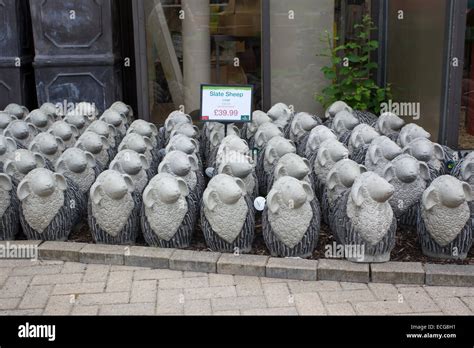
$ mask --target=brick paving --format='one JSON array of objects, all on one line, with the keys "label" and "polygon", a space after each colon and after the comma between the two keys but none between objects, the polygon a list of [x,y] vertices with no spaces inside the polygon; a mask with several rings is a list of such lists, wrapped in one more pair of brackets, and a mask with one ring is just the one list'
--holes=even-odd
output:
[{"label": "brick paving", "polygon": [[235,275],[154,269],[126,266],[114,266],[55,261],[0,260],[0,315],[356,315],[444,315],[474,315],[474,288],[396,284],[339,282],[335,281],[303,281]]}]

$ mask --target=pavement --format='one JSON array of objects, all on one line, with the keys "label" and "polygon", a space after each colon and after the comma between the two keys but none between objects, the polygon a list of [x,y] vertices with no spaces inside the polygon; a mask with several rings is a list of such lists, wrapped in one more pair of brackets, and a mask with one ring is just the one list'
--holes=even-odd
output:
[{"label": "pavement", "polygon": [[123,266],[115,266],[55,261],[0,260],[0,315],[290,315],[474,315],[474,287],[451,287],[372,283],[367,284],[330,281],[302,281],[245,276],[201,273]]}]

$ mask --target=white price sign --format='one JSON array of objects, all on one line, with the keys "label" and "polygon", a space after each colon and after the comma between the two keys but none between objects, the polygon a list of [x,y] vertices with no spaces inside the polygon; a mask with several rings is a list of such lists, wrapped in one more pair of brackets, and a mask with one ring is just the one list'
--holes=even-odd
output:
[{"label": "white price sign", "polygon": [[237,122],[251,122],[252,108],[252,103],[253,87],[248,85],[243,86],[221,85],[201,85],[201,121],[224,122],[232,123]]}]

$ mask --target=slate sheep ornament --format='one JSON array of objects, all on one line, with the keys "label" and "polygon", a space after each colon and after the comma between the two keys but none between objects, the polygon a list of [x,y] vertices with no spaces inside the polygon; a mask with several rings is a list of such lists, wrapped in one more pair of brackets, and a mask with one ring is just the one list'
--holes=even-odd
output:
[{"label": "slate sheep ornament", "polygon": [[349,153],[346,147],[338,141],[333,139],[328,139],[321,144],[320,146],[312,167],[314,184],[314,190],[318,201],[321,201],[328,174],[334,165],[339,161],[348,158]]},{"label": "slate sheep ornament", "polygon": [[76,107],[73,112],[77,114],[83,115],[89,122],[90,123],[96,121],[99,116],[100,112],[94,104],[87,102],[81,102],[76,105]]},{"label": "slate sheep ornament", "polygon": [[14,240],[19,231],[20,224],[19,219],[19,203],[16,192],[16,187],[8,175],[1,173],[0,178],[0,240]]},{"label": "slate sheep ornament", "polygon": [[38,133],[37,128],[32,124],[26,122],[22,120],[15,120],[9,124],[7,128],[4,130],[3,135],[14,139],[17,144],[18,148],[27,149],[34,138]]},{"label": "slate sheep ornament", "polygon": [[146,171],[149,166],[149,164],[145,156],[137,153],[131,150],[124,150],[119,152],[112,162],[110,164],[109,168],[116,171],[127,175],[131,178],[134,185],[136,191],[140,194],[142,193],[148,183],[149,179]]},{"label": "slate sheep ornament", "polygon": [[127,128],[134,120],[134,114],[133,110],[130,106],[126,104],[121,101],[116,101],[111,105],[110,109],[112,109],[118,112],[126,117],[127,123]]},{"label": "slate sheep ornament", "polygon": [[312,129],[318,125],[322,125],[322,121],[318,117],[305,112],[298,112],[293,118],[290,125],[289,130],[289,139],[295,142],[298,150],[297,154],[304,155],[304,150],[306,147],[305,139]]},{"label": "slate sheep ornament", "polygon": [[[55,168],[56,172],[61,174],[74,183],[87,198],[90,188],[100,173],[94,157],[91,153],[82,150],[78,148],[70,148],[65,150],[55,163]],[[85,202],[87,202],[86,198]]]},{"label": "slate sheep ornament", "polygon": [[319,125],[312,129],[306,141],[306,144],[304,156],[305,157],[310,160],[310,163],[313,163],[318,151],[320,146],[325,140],[332,139],[337,140],[337,136],[332,130],[323,125]]},{"label": "slate sheep ornament", "polygon": [[154,247],[171,248],[186,248],[190,246],[194,231],[194,227],[197,219],[195,203],[190,199],[188,186],[184,180],[166,173],[161,173],[151,179],[143,193],[143,205],[141,213],[141,224],[144,237],[147,244]]},{"label": "slate sheep ornament", "polygon": [[91,123],[87,130],[87,131],[96,133],[96,134],[107,139],[109,157],[112,159],[116,155],[117,151],[120,141],[120,136],[114,126],[105,122],[101,120],[97,120]]},{"label": "slate sheep ornament", "polygon": [[[282,129],[278,126],[272,123],[265,123],[260,126],[255,135],[254,140],[253,149],[251,146],[252,152],[257,154],[256,166],[257,174],[259,178],[259,183],[265,185],[260,180],[261,176],[264,172],[264,159],[266,146],[271,139],[278,136],[283,138],[284,136]],[[261,189],[264,187],[262,185]]]},{"label": "slate sheep ornament", "polygon": [[111,159],[109,155],[109,146],[106,138],[93,132],[87,131],[80,136],[75,145],[78,148],[84,151],[90,152],[94,157],[98,166],[100,173],[109,165]]},{"label": "slate sheep ornament", "polygon": [[338,137],[338,140],[346,146],[348,145],[348,141],[350,137],[352,130],[360,123],[358,119],[351,113],[347,111],[342,111],[337,113],[334,118],[332,124],[332,129]]},{"label": "slate sheep ornament", "polygon": [[191,125],[193,124],[191,116],[188,115],[180,111],[172,111],[169,115],[165,121],[164,126],[159,130],[161,139],[163,140],[164,147],[168,142],[172,132],[176,127],[177,125],[185,123]]},{"label": "slate sheep ornament", "polygon": [[248,156],[239,152],[231,150],[227,150],[224,155],[217,164],[217,174],[226,174],[242,180],[245,185],[245,192],[252,200],[256,198],[259,191],[258,186],[258,182],[254,167],[251,158]]},{"label": "slate sheep ornament", "polygon": [[429,183],[437,177],[442,175],[447,174],[445,163],[445,154],[444,150],[442,146],[436,143],[431,142],[429,139],[423,138],[416,138],[406,146],[403,150],[404,153],[409,154],[414,157],[418,160],[426,163],[430,170],[430,176]]},{"label": "slate sheep ornament", "polygon": [[415,158],[406,154],[397,157],[388,164],[385,168],[383,177],[395,188],[395,192],[390,199],[389,202],[396,217],[402,225],[416,226],[418,208],[418,204],[427,186],[427,182],[430,178],[429,169],[425,162],[420,162]]},{"label": "slate sheep ornament", "polygon": [[136,133],[129,133],[124,138],[119,146],[118,151],[128,150],[132,150],[136,152],[145,156],[149,164],[149,168],[147,170],[147,174],[149,178],[154,177],[157,173],[158,166],[162,158],[158,152],[153,150],[153,146],[151,140],[148,138]]},{"label": "slate sheep ornament", "polygon": [[372,171],[382,176],[383,176],[385,168],[387,164],[398,156],[402,154],[402,149],[392,140],[385,136],[380,136],[372,141],[369,146],[366,152],[365,161],[365,166],[368,171]]},{"label": "slate sheep ornament", "polygon": [[74,185],[68,185],[70,184],[63,175],[51,171],[43,168],[38,168],[29,172],[19,184],[17,189],[17,193],[20,203],[20,220],[23,231],[29,240],[59,241],[67,240],[71,232],[74,225],[78,222],[80,215],[80,211],[77,206],[82,198],[78,188]]},{"label": "slate sheep ornament", "polygon": [[23,119],[29,114],[29,110],[24,106],[19,105],[15,103],[11,103],[5,107],[4,112],[6,112],[10,114],[15,116],[18,120],[22,120]]},{"label": "slate sheep ornament", "polygon": [[[351,189],[356,178],[368,170],[363,166],[350,159],[344,159],[337,162],[333,167],[328,174],[325,190],[324,190],[321,202],[321,213],[323,221],[329,226],[337,241],[337,235],[335,232],[335,226],[333,226],[334,218],[334,208],[337,202],[347,191]],[[339,243],[342,242],[338,240]]]},{"label": "slate sheep ornament", "polygon": [[79,135],[79,132],[76,127],[64,121],[57,121],[51,125],[48,131],[51,134],[61,139],[63,143],[65,148],[69,148],[74,146],[76,142]]},{"label": "slate sheep ornament", "polygon": [[232,134],[225,137],[221,142],[218,147],[214,147],[210,155],[207,160],[208,164],[208,167],[215,168],[217,167],[221,157],[225,155],[228,151],[235,151],[244,155],[250,155],[250,150],[248,144],[246,141],[235,134]]},{"label": "slate sheep ornament", "polygon": [[417,224],[417,231],[422,249],[424,255],[435,258],[450,259],[465,259],[472,245],[473,239],[471,217],[469,204],[472,200],[472,192],[469,184],[461,181],[452,176],[444,175],[435,179],[428,188],[424,191],[419,208]]},{"label": "slate sheep ornament", "polygon": [[[214,127],[211,131],[209,135],[209,139],[207,149],[206,160],[209,161],[212,157],[213,152],[216,152],[223,140],[227,136],[234,135],[240,138],[240,131],[237,126],[233,124],[229,124],[227,128],[227,135],[226,135],[225,131],[225,127],[219,127],[221,126]],[[186,134],[189,137],[194,138],[187,134]],[[180,125],[181,127],[184,125]]]},{"label": "slate sheep ornament", "polygon": [[254,235],[255,220],[253,203],[250,197],[245,194],[246,188],[243,181],[225,174],[220,174],[212,178],[204,192],[201,207],[201,227],[208,247],[214,251],[230,253],[232,252],[247,253],[251,251]]},{"label": "slate sheep ornament", "polygon": [[374,172],[366,172],[356,178],[351,188],[338,200],[334,209],[333,225],[338,238],[345,247],[351,247],[359,252],[345,255],[348,260],[355,262],[386,262],[390,260],[390,254],[395,244],[395,235],[397,227],[396,218],[389,203],[390,198],[394,192],[394,187]]},{"label": "slate sheep ornament", "polygon": [[41,105],[39,109],[40,110],[44,113],[50,117],[51,117],[56,121],[60,120],[61,118],[59,114],[58,113],[58,107],[52,103],[48,102],[46,102]]},{"label": "slate sheep ornament", "polygon": [[376,122],[374,127],[377,132],[390,138],[391,140],[396,141],[399,135],[400,131],[405,124],[405,121],[399,117],[395,114],[390,112],[386,112],[381,114]]},{"label": "slate sheep ornament", "polygon": [[[351,113],[353,112],[352,108],[348,106],[345,102],[341,101],[337,101],[333,103],[326,109],[325,114],[325,122],[330,121],[334,118],[336,114],[342,111],[347,111]],[[325,125],[329,127],[331,126],[329,125]]]},{"label": "slate sheep ornament", "polygon": [[349,157],[357,163],[362,164],[365,162],[366,153],[371,142],[377,138],[381,135],[372,127],[366,124],[361,124],[356,126],[352,132],[348,142]]},{"label": "slate sheep ornament", "polygon": [[284,135],[288,138],[289,134],[289,126],[293,117],[293,113],[291,109],[287,105],[283,103],[276,103],[266,114],[272,119],[272,123],[278,126],[284,131]]},{"label": "slate sheep ornament", "polygon": [[310,185],[306,182],[303,182],[292,177],[287,176],[279,179],[273,186],[268,195],[266,205],[262,217],[262,225],[264,241],[272,256],[283,257],[297,257],[306,258],[311,256],[317,244],[320,228],[320,209],[318,200],[315,197]]},{"label": "slate sheep ornament", "polygon": [[7,160],[12,159],[14,153],[17,149],[17,145],[15,141],[11,138],[0,135],[0,172],[4,172],[4,165]]},{"label": "slate sheep ornament", "polygon": [[16,187],[22,179],[23,180],[26,175],[33,170],[39,168],[45,168],[46,164],[46,161],[44,157],[38,153],[34,153],[28,150],[24,149],[19,149],[12,154],[11,159],[7,159],[4,164],[4,172],[10,176],[14,183]]},{"label": "slate sheep ornament", "polygon": [[141,199],[136,191],[132,180],[128,175],[124,175],[114,170],[106,170],[97,177],[96,181],[91,187],[88,208],[88,221],[91,232],[95,242],[103,244],[132,245],[135,243],[138,234],[140,222]]},{"label": "slate sheep ornament", "polygon": [[269,123],[273,120],[264,112],[259,110],[257,110],[252,113],[252,121],[244,124],[243,129],[242,136],[251,144],[254,136],[259,126],[263,124],[264,123]]},{"label": "slate sheep ornament", "polygon": [[40,153],[46,160],[46,166],[49,168],[54,168],[54,164],[59,157],[61,155],[65,148],[63,141],[59,138],[49,133],[39,133],[33,140],[30,144],[29,150],[33,152]]},{"label": "slate sheep ornament", "polygon": [[126,134],[128,128],[127,119],[125,115],[121,114],[117,111],[112,109],[107,109],[102,115],[99,120],[103,121],[110,125],[114,126],[117,134],[116,139],[117,143],[120,143],[123,138]]},{"label": "slate sheep ornament", "polygon": [[397,144],[402,148],[406,147],[409,143],[418,138],[422,138],[429,139],[432,135],[421,127],[413,123],[411,123],[406,125],[401,129],[397,140]]},{"label": "slate sheep ornament", "polygon": [[154,150],[157,150],[165,145],[161,142],[158,129],[154,124],[148,122],[141,119],[137,119],[132,123],[127,131],[127,134],[136,133],[140,135],[148,138],[151,140]]},{"label": "slate sheep ornament", "polygon": [[44,132],[48,130],[51,125],[55,122],[54,116],[45,113],[39,109],[36,109],[31,112],[26,116],[24,120],[29,123],[33,124],[40,132]]},{"label": "slate sheep ornament", "polygon": [[90,123],[86,117],[82,115],[74,113],[69,113],[64,117],[63,121],[70,125],[75,127],[76,128],[78,133],[76,137],[78,137],[83,134],[86,130]]},{"label": "slate sheep ornament", "polygon": [[199,166],[194,157],[186,154],[180,151],[171,151],[164,157],[158,168],[158,173],[167,173],[183,179],[188,185],[190,192],[191,200],[192,198],[195,203],[196,208],[200,199],[201,199],[205,184],[203,173],[199,171]]},{"label": "slate sheep ornament", "polygon": [[281,157],[278,161],[274,166],[272,171],[267,177],[267,186],[270,191],[273,186],[274,182],[278,181],[281,177],[286,176],[293,177],[301,181],[305,181],[312,186],[313,184],[310,165],[309,161],[305,158],[293,153],[288,153]]},{"label": "slate sheep ornament", "polygon": [[17,119],[15,116],[5,112],[0,111],[0,134],[3,134],[3,131],[7,128],[9,124]]}]

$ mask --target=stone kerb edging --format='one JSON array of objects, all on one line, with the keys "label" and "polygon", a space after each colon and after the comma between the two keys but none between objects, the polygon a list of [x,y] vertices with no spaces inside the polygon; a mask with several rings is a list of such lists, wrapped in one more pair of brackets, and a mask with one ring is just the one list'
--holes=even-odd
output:
[{"label": "stone kerb edging", "polygon": [[215,252],[168,249],[134,246],[105,245],[67,242],[13,241],[7,242],[3,241],[0,245],[33,245],[38,247],[38,259],[43,260],[58,260],[76,262],[148,267],[153,268],[200,272],[228,274],[315,281],[322,280],[369,283],[382,283],[448,286],[474,286],[474,265],[457,265],[423,264],[419,262],[390,262],[378,264],[360,264],[338,259],[329,259],[311,260],[292,258],[276,258],[265,256],[244,254],[240,255],[226,254]]}]

